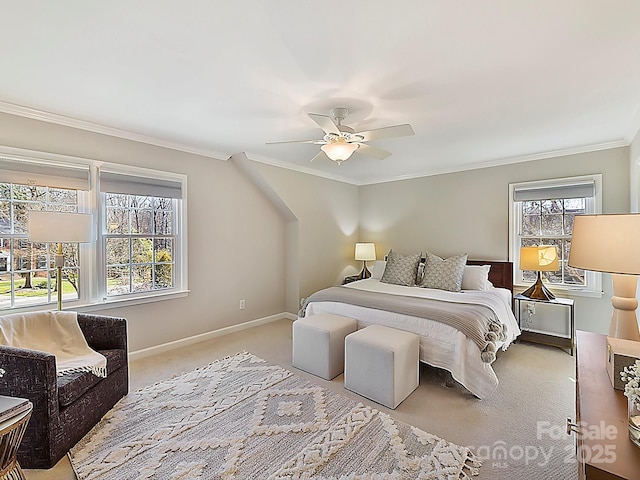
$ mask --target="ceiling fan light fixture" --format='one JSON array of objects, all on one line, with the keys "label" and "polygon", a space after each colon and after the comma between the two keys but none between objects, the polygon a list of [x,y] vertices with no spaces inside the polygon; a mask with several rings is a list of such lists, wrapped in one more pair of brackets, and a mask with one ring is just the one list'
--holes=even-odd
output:
[{"label": "ceiling fan light fixture", "polygon": [[339,163],[346,160],[357,150],[359,145],[356,143],[350,143],[346,142],[344,138],[340,137],[333,142],[322,145],[321,149],[330,159]]},{"label": "ceiling fan light fixture", "polygon": [[380,148],[367,144],[370,141],[411,135],[415,134],[410,124],[393,125],[366,131],[356,131],[353,127],[341,124],[349,112],[347,108],[339,107],[331,110],[331,116],[313,113],[307,115],[325,132],[321,139],[268,142],[266,144],[295,143],[321,145],[321,150],[311,160],[321,157],[326,157],[339,165],[350,157],[357,149],[361,155],[383,160],[392,154]]}]

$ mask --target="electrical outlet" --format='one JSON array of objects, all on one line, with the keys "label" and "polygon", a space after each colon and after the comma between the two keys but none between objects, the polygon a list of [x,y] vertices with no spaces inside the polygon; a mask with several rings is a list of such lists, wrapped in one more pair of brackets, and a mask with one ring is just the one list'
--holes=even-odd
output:
[{"label": "electrical outlet", "polygon": [[239,309],[242,310],[246,308],[246,304],[245,299],[241,299],[239,303]]}]

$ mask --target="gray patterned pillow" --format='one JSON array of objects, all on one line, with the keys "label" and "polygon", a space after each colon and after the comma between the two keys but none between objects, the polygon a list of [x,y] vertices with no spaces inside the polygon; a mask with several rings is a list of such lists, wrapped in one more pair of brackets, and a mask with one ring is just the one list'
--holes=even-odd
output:
[{"label": "gray patterned pillow", "polygon": [[424,274],[419,286],[426,288],[431,288],[457,292],[461,290],[462,280],[467,259],[467,254],[463,254],[443,259],[433,254],[427,252]]},{"label": "gray patterned pillow", "polygon": [[407,256],[402,255],[390,250],[387,257],[387,261],[383,276],[380,281],[386,283],[407,286],[415,286],[417,271],[421,256],[421,252]]}]

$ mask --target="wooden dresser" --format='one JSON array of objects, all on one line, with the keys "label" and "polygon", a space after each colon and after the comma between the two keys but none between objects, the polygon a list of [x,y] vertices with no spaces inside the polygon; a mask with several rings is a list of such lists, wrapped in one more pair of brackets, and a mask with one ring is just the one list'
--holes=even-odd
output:
[{"label": "wooden dresser", "polygon": [[[576,423],[581,426],[582,435],[578,435],[577,450],[580,479],[594,480],[615,479],[640,479],[640,449],[631,442],[628,435],[628,425],[627,400],[622,391],[613,389],[606,371],[606,336],[590,332],[578,331],[576,335],[577,346],[576,361]],[[613,426],[616,430],[612,436]]]}]

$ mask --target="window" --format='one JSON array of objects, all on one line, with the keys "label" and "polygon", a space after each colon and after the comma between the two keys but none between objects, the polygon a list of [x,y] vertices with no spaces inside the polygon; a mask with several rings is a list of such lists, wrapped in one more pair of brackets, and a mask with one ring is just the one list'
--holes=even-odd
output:
[{"label": "window", "polygon": [[[58,286],[52,271],[57,246],[54,244],[30,242],[28,238],[28,213],[33,210],[50,211],[78,212],[88,189],[88,168],[73,170],[48,166],[37,166],[4,161],[0,179],[0,309],[13,308],[51,303],[57,295]],[[80,298],[80,264],[78,244],[64,244],[65,261],[61,285],[64,300],[76,300]]]},{"label": "window", "polygon": [[560,269],[556,272],[543,272],[545,282],[555,288],[577,291],[591,291],[595,292],[600,290],[600,274],[570,267],[568,263],[574,219],[576,215],[601,212],[601,175],[553,180],[514,184],[510,185],[510,195],[512,206],[510,218],[510,232],[511,240],[510,257],[514,263],[515,273],[513,282],[517,285],[527,285],[535,281],[538,272],[519,270],[519,251],[521,246],[552,245],[557,247]]},{"label": "window", "polygon": [[173,222],[175,215],[174,199],[169,198],[107,193],[105,197],[106,213],[105,255],[106,259],[106,292],[108,296],[170,288],[174,286],[174,266],[173,255],[175,240]]},{"label": "window", "polygon": [[178,205],[182,196],[182,188],[181,183],[173,179],[151,178],[118,173],[103,169],[100,173],[100,187],[104,209],[103,213],[104,223],[103,231],[105,267],[105,294],[107,298],[121,295],[163,291],[175,288],[177,282],[176,271],[176,261],[178,257],[179,243],[177,223],[179,215]]},{"label": "window", "polygon": [[30,242],[28,238],[28,211],[39,210],[92,213],[97,228],[94,242],[89,244],[63,244],[64,258],[62,289],[65,304],[75,301],[81,305],[128,300],[136,302],[151,295],[181,294],[186,291],[186,235],[184,224],[186,203],[182,200],[186,176],[132,167],[98,164],[89,160],[83,163],[76,158],[65,164],[66,157],[42,155],[46,158],[28,158],[5,155],[0,150],[0,310],[41,307],[56,302],[57,290],[54,262],[57,244]]}]

